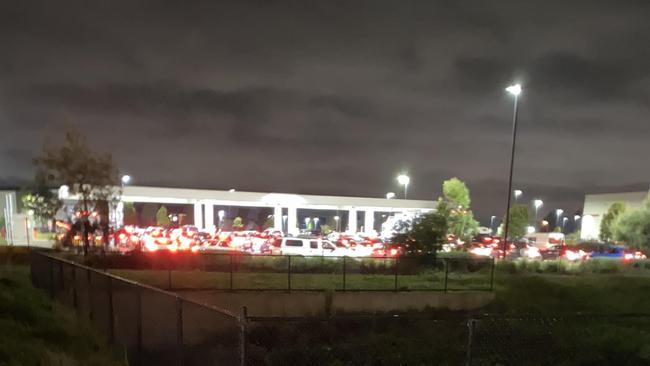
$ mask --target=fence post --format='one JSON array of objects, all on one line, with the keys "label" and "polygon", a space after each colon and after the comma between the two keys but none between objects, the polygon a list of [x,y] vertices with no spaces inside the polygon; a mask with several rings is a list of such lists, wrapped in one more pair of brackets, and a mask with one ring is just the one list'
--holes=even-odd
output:
[{"label": "fence post", "polygon": [[53,262],[54,262],[52,258],[48,257],[49,265],[49,271],[50,287],[49,285],[50,294],[51,298],[54,298],[54,266]]},{"label": "fence post", "polygon": [[135,288],[137,289],[136,306],[137,306],[136,313],[136,334],[137,338],[136,343],[138,358],[137,366],[143,366],[142,347],[143,343],[142,336],[143,335],[142,328],[142,289],[138,286]]},{"label": "fence post", "polygon": [[74,307],[76,313],[78,305],[77,302],[77,294],[76,283],[77,285],[76,276],[76,267],[74,264],[72,267],[72,289],[73,305],[73,309]]},{"label": "fence post", "polygon": [[398,273],[399,257],[395,257],[394,262],[395,260],[394,267],[394,291],[397,292],[398,290]]},{"label": "fence post", "polygon": [[472,348],[473,338],[475,330],[475,319],[469,319],[467,324],[468,330],[468,337],[466,355],[466,366],[471,366],[472,362]]},{"label": "fence post", "polygon": [[171,256],[168,256],[168,290],[171,290],[172,288],[172,271]]},{"label": "fence post", "polygon": [[343,290],[345,293],[346,289],[346,262],[347,258],[345,255],[343,258]]},{"label": "fence post", "polygon": [[233,288],[233,254],[231,253],[229,254],[230,264],[230,289],[232,292]]},{"label": "fence post", "polygon": [[88,315],[90,320],[93,320],[94,315],[93,312],[93,295],[92,286],[91,273],[89,269],[86,269],[87,284],[88,290]]},{"label": "fence post", "polygon": [[490,291],[493,291],[494,289],[494,281],[495,265],[495,258],[492,258],[491,274],[490,281]]},{"label": "fence post", "polygon": [[113,285],[111,277],[107,277],[108,282],[107,284],[108,300],[109,334],[108,338],[110,344],[114,342],[114,316],[113,293]]},{"label": "fence post", "polygon": [[177,329],[177,365],[182,366],[184,362],[184,356],[183,333],[183,301],[181,297],[177,297],[177,325],[176,323]]},{"label": "fence post", "polygon": [[246,366],[246,336],[247,314],[247,307],[243,305],[239,320],[240,328],[240,335],[239,339],[240,343],[240,366]]},{"label": "fence post", "polygon": [[444,283],[444,292],[446,293],[448,290],[448,282],[449,264],[449,258],[445,258],[444,261],[445,272]]},{"label": "fence post", "polygon": [[288,291],[291,292],[291,255],[289,255],[288,257],[287,255],[288,261],[288,272],[287,270],[288,278],[287,276]]}]

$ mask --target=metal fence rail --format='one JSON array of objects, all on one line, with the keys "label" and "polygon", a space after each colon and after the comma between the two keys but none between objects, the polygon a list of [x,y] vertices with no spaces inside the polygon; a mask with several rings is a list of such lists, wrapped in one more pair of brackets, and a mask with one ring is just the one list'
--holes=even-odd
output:
[{"label": "metal fence rail", "polygon": [[276,255],[250,255],[238,253],[170,253],[160,252],[125,255],[107,255],[93,259],[93,266],[101,269],[114,270],[126,277],[131,277],[158,287],[170,290],[229,290],[344,291],[493,291],[495,264],[493,258],[439,258],[423,256],[385,257],[343,257]]},{"label": "metal fence rail", "polygon": [[32,251],[31,266],[31,277],[34,285],[49,292],[52,298],[74,308],[78,316],[87,319],[113,343],[124,347],[130,365],[192,366],[215,365],[243,365],[245,361],[245,334],[246,314],[236,315],[222,309],[199,303],[165,291],[118,277],[108,273],[53,256]]}]

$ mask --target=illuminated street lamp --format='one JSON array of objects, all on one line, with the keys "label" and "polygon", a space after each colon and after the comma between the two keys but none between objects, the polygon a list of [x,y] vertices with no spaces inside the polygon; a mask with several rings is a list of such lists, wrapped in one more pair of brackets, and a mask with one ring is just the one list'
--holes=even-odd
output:
[{"label": "illuminated street lamp", "polygon": [[232,188],[231,189],[230,188],[228,192],[230,193],[233,193],[237,191],[233,188]]},{"label": "illuminated street lamp", "polygon": [[131,176],[129,175],[124,175],[121,177],[121,181],[123,185],[127,185],[131,180]]},{"label": "illuminated street lamp", "polygon": [[410,178],[406,175],[404,174],[400,174],[397,178],[399,184],[404,186],[404,199],[408,198],[407,197],[407,192],[408,186],[410,182]]},{"label": "illuminated street lamp", "polygon": [[517,189],[512,193],[514,193],[515,203],[515,205],[518,201],[518,199],[523,193],[523,191],[518,189]]},{"label": "illuminated street lamp", "polygon": [[505,90],[509,93],[514,96],[513,123],[512,132],[511,153],[508,186],[507,206],[504,229],[503,252],[503,257],[505,260],[506,251],[506,247],[509,231],[509,217],[512,192],[512,183],[516,142],[517,127],[518,105],[518,98],[522,91],[522,88],[520,84],[515,84],[507,87]]},{"label": "illuminated street lamp", "polygon": [[555,210],[556,216],[556,227],[560,225],[560,218],[562,215],[564,211],[561,209],[557,209]]},{"label": "illuminated street lamp", "polygon": [[492,215],[490,219],[490,232],[493,236],[494,232],[494,222],[497,217],[494,215]]},{"label": "illuminated street lamp", "polygon": [[535,219],[534,226],[537,227],[538,217],[538,212],[539,208],[543,206],[543,201],[539,199],[535,199],[533,202],[533,203],[535,210]]},{"label": "illuminated street lamp", "polygon": [[530,234],[535,233],[536,230],[534,226],[528,226],[527,229],[527,233]]},{"label": "illuminated street lamp", "polygon": [[565,217],[563,217],[562,224],[562,232],[564,232],[567,221],[568,223],[569,218]]},{"label": "illuminated street lamp", "polygon": [[395,197],[395,193],[393,192],[388,192],[386,195],[386,199],[393,199]]}]

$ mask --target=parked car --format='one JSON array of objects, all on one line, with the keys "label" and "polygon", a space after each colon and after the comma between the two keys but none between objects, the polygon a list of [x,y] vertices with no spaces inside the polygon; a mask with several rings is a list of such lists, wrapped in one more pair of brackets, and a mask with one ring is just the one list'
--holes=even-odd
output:
[{"label": "parked car", "polygon": [[282,239],[280,247],[280,253],[284,255],[320,256],[344,256],[349,254],[344,250],[339,248],[331,242],[327,240],[311,238],[304,238],[286,237]]}]

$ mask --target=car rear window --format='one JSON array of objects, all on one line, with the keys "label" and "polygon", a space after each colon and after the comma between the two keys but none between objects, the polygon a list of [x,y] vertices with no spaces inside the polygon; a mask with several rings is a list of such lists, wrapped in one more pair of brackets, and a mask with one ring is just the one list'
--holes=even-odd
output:
[{"label": "car rear window", "polygon": [[285,244],[286,246],[301,247],[303,246],[303,244],[302,240],[286,240]]}]

